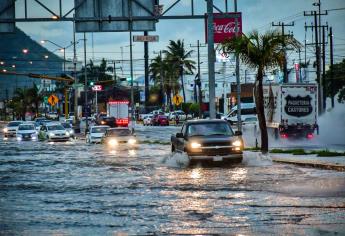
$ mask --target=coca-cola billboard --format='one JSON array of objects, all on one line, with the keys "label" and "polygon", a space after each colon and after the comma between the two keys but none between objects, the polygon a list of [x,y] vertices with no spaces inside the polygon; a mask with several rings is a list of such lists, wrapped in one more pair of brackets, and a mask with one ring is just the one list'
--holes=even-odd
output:
[{"label": "coca-cola billboard", "polygon": [[[240,12],[235,12],[237,13],[213,13],[214,19],[213,27],[214,29],[214,42],[217,43],[222,43],[225,39],[234,37],[236,32],[236,17],[238,20],[238,31],[239,35],[242,34],[242,17]],[[206,28],[205,31],[206,41],[207,43],[207,20],[206,18],[205,24]]]}]

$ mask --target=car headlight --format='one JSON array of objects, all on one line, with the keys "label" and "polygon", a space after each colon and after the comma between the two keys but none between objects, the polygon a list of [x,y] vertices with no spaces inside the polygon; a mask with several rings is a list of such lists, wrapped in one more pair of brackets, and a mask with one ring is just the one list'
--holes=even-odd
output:
[{"label": "car headlight", "polygon": [[196,148],[200,148],[201,146],[201,144],[196,142],[192,142],[191,144],[191,148],[196,149]]},{"label": "car headlight", "polygon": [[136,140],[132,138],[128,140],[128,142],[131,146],[132,145],[136,144]]},{"label": "car headlight", "polygon": [[51,136],[55,136],[55,134],[51,132],[49,132],[48,135]]},{"label": "car headlight", "polygon": [[105,121],[101,121],[101,124],[106,124],[106,122]]},{"label": "car headlight", "polygon": [[242,146],[242,142],[239,140],[237,140],[233,142],[232,145],[236,147],[241,147]]},{"label": "car headlight", "polygon": [[118,143],[116,139],[110,139],[108,142],[108,144],[112,146],[116,146]]},{"label": "car headlight", "polygon": [[66,131],[65,134],[67,136],[69,136],[70,135],[68,131]]},{"label": "car headlight", "polygon": [[3,131],[5,133],[9,132],[8,131],[8,128],[4,128]]}]

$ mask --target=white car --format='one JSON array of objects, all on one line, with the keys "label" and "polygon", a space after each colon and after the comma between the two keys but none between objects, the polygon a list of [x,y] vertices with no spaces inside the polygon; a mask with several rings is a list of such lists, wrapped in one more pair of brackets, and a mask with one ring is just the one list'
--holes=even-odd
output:
[{"label": "white car", "polygon": [[61,125],[66,129],[69,134],[71,138],[75,138],[74,130],[73,129],[72,125],[68,122],[61,122]]},{"label": "white car", "polygon": [[45,139],[49,141],[67,141],[70,139],[70,135],[69,132],[59,123],[51,122],[44,125],[42,125],[39,134],[39,138],[41,139]]},{"label": "white car", "polygon": [[86,142],[89,143],[100,143],[107,129],[111,128],[110,127],[105,125],[102,125],[98,126],[92,126],[86,136]]},{"label": "white car", "polygon": [[26,122],[21,124],[20,124],[16,133],[16,137],[18,141],[30,140],[35,141],[38,139],[38,133],[34,124],[30,122]]},{"label": "white car", "polygon": [[151,120],[152,122],[153,115],[152,114],[148,114],[144,116],[143,119],[143,123],[144,127],[146,125],[152,125]]},{"label": "white car", "polygon": [[10,137],[15,137],[19,126],[19,125],[24,122],[22,121],[13,121],[9,122],[3,130],[4,134],[4,136],[5,138]]},{"label": "white car", "polygon": [[118,148],[133,149],[137,149],[138,147],[138,141],[136,137],[129,128],[109,128],[106,132],[104,137],[102,139],[102,143],[106,144],[107,146],[108,147],[116,149]]},{"label": "white car", "polygon": [[169,120],[175,120],[177,115],[179,119],[181,121],[185,121],[187,119],[192,119],[192,116],[190,114],[186,115],[186,113],[181,110],[175,110],[177,111],[170,112],[169,115]]}]

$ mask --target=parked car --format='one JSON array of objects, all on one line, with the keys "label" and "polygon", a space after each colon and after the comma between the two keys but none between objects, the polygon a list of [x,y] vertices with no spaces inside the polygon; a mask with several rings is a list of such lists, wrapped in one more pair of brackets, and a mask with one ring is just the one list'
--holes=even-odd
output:
[{"label": "parked car", "polygon": [[46,114],[46,116],[48,119],[52,119],[55,120],[59,118],[57,117],[59,117],[57,113],[53,112],[50,112]]},{"label": "parked car", "polygon": [[86,142],[89,143],[99,143],[101,142],[103,137],[105,134],[106,130],[110,128],[111,127],[104,125],[100,125],[102,126],[92,126],[86,136]]},{"label": "parked car", "polygon": [[243,158],[243,142],[240,132],[233,132],[233,131],[230,125],[227,121],[219,119],[212,119],[210,120],[196,120],[186,121],[182,127],[180,132],[173,136],[171,136],[171,151],[173,152],[186,153],[190,160],[191,164],[204,161],[213,162],[229,161],[237,163],[241,162]]},{"label": "parked car", "polygon": [[[209,119],[210,118],[210,114],[209,111],[204,111],[202,114],[202,118],[205,119]],[[216,114],[216,119],[221,119],[221,117],[225,114],[218,112]]]},{"label": "parked car", "polygon": [[177,116],[178,118],[179,121],[184,121],[188,119],[192,119],[192,115],[188,114],[188,115],[184,112],[181,110],[175,110],[177,111],[170,112],[169,115],[169,120],[175,120]]},{"label": "parked car", "polygon": [[61,124],[53,122],[51,122],[41,126],[39,134],[39,138],[42,140],[55,141],[67,141],[70,139],[70,135],[69,133]]},{"label": "parked car", "polygon": [[115,121],[116,123],[116,121],[114,117],[103,116],[99,118],[96,123],[98,125],[107,125],[111,127],[115,127],[116,125]]},{"label": "parked car", "polygon": [[136,137],[129,128],[126,128],[122,127],[120,128],[109,128],[102,139],[102,143],[104,143],[109,147],[114,148],[123,147],[131,149],[134,149],[138,147],[138,143]]},{"label": "parked car", "polygon": [[15,137],[19,126],[19,125],[24,122],[21,121],[12,121],[8,123],[3,130],[4,134],[4,137]]},{"label": "parked car", "polygon": [[162,115],[156,114],[158,115],[154,115],[151,121],[152,125],[158,126],[156,125],[163,126],[167,126],[169,125],[169,121],[167,116],[163,115]]},{"label": "parked car", "polygon": [[21,123],[18,127],[18,129],[16,133],[16,137],[18,141],[31,140],[36,141],[38,137],[38,133],[34,124],[35,123],[29,122],[23,122],[25,123]]},{"label": "parked car", "polygon": [[144,127],[146,125],[152,125],[152,121],[153,115],[151,114],[146,114],[143,118],[143,123]]}]

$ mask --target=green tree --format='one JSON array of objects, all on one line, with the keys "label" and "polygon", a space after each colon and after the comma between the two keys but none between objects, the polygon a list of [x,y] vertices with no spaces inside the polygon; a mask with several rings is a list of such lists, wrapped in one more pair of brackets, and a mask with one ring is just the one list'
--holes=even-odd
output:
[{"label": "green tree", "polygon": [[169,63],[168,59],[164,58],[159,55],[153,59],[151,64],[150,65],[150,72],[152,76],[151,78],[152,78],[155,84],[156,85],[160,87],[160,100],[162,101],[164,93],[166,94],[167,98],[167,102],[169,106],[170,109],[171,105],[171,100],[172,94],[177,94],[180,88],[180,85],[178,81],[178,70],[175,64]]},{"label": "green tree", "polygon": [[39,111],[39,107],[42,102],[42,101],[44,97],[43,93],[39,91],[39,90],[38,86],[34,83],[33,87],[29,89],[28,93],[29,97],[29,101],[33,106],[33,110],[36,114],[36,116],[38,115]]},{"label": "green tree", "polygon": [[220,50],[227,54],[229,53],[233,53],[241,58],[242,62],[246,64],[250,67],[257,70],[256,80],[254,92],[260,130],[261,130],[261,150],[264,154],[268,152],[268,138],[265,115],[264,112],[263,87],[262,86],[265,70],[272,69],[278,66],[281,67],[286,59],[281,46],[285,43],[286,46],[296,49],[300,47],[300,43],[297,40],[290,36],[282,36],[276,31],[269,31],[261,35],[257,31],[253,31],[248,36],[244,35],[225,40],[220,46]]},{"label": "green tree", "polygon": [[[345,59],[343,59],[343,61],[339,63],[333,65],[333,69],[331,68],[326,72],[325,81],[326,96],[329,97],[334,97],[337,93],[338,95],[338,99],[337,97],[338,102],[343,103],[345,102]],[[332,69],[333,71],[333,81],[332,78]]]},{"label": "green tree", "polygon": [[14,96],[12,100],[13,105],[12,106],[16,114],[23,120],[25,120],[25,115],[29,108],[31,104],[30,90],[25,88],[17,88],[14,93]]},{"label": "green tree", "polygon": [[188,51],[185,49],[184,42],[183,40],[178,40],[176,41],[170,40],[168,47],[168,50],[164,50],[164,52],[169,63],[174,64],[175,68],[178,70],[181,81],[181,85],[183,94],[183,98],[185,102],[186,101],[183,76],[185,71],[188,74],[193,74],[193,70],[195,69],[195,61],[188,59],[190,58],[192,53],[193,53],[193,50]]},{"label": "green tree", "polygon": [[190,106],[189,111],[190,109],[190,111],[193,115],[193,117],[197,117],[199,114],[200,107],[199,103],[192,103]]}]

